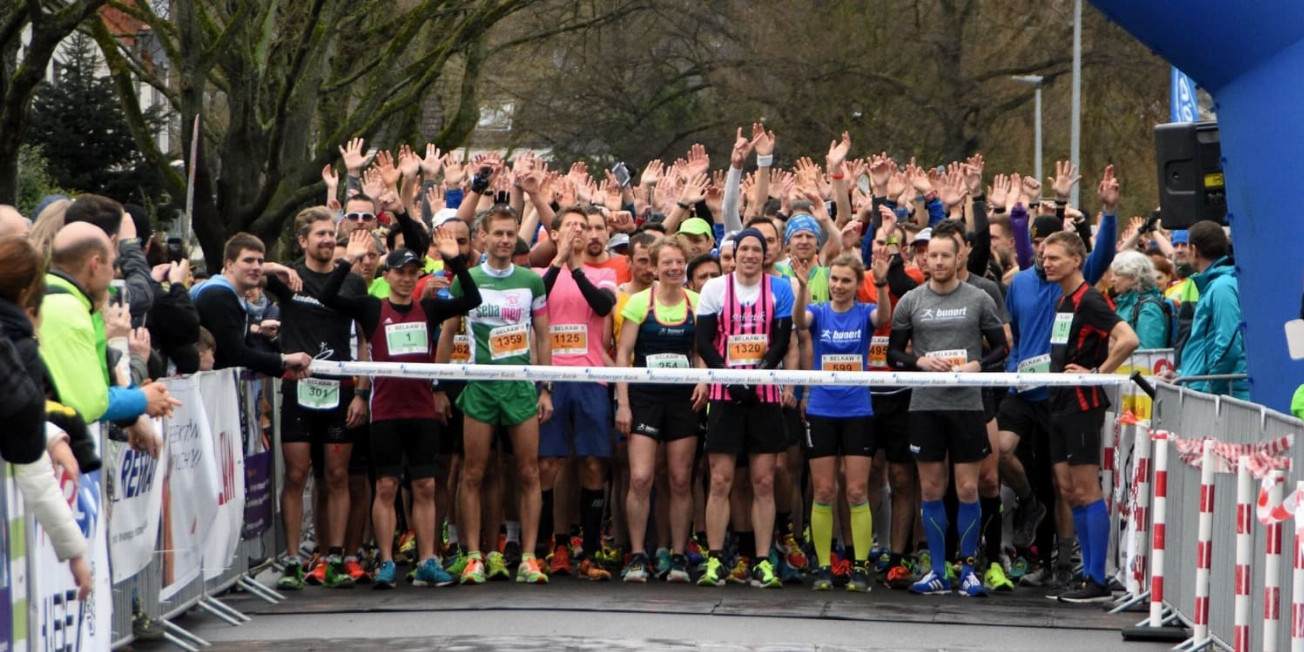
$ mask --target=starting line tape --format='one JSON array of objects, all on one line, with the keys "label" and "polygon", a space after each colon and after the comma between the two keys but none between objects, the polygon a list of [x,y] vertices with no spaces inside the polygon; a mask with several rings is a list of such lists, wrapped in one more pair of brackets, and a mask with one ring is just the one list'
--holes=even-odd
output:
[{"label": "starting line tape", "polygon": [[663,384],[695,384],[699,383],[777,385],[1012,387],[1016,386],[1114,386],[1130,382],[1127,376],[1107,374],[907,372],[882,371],[856,372],[777,370],[632,368],[628,367],[584,367],[372,362],[344,362],[317,360],[311,364],[311,371],[318,374],[392,377],[437,380],[513,380],[565,382],[621,382]]}]

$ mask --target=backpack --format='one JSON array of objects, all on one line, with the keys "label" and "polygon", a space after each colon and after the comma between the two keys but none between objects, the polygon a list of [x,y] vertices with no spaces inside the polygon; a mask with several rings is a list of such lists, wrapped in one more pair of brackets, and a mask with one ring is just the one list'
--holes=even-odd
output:
[{"label": "backpack", "polygon": [[1139,299],[1133,307],[1129,321],[1129,325],[1135,329],[1142,309],[1146,303],[1154,303],[1159,305],[1165,319],[1165,348],[1174,348],[1178,341],[1180,328],[1178,318],[1178,308],[1172,299],[1165,297],[1158,298],[1147,295]]}]

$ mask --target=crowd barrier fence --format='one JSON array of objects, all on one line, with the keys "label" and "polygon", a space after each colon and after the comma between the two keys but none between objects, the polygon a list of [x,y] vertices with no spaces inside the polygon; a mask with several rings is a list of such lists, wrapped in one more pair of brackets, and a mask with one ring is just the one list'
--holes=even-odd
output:
[{"label": "crowd barrier fence", "polygon": [[197,607],[235,626],[249,619],[216,598],[236,586],[275,603],[284,597],[252,580],[252,574],[268,565],[278,550],[279,506],[274,485],[279,454],[277,427],[264,432],[259,403],[268,383],[234,369],[164,379],[171,394],[183,401],[172,416],[154,421],[165,443],[157,460],[108,438],[106,428],[90,427],[104,466],[95,473],[83,473],[75,486],[68,474],[59,474],[76,517],[90,543],[95,588],[90,598],[79,604],[68,564],[59,562],[43,531],[23,508],[9,465],[5,465],[0,500],[0,542],[6,563],[0,563],[0,650],[104,650],[132,643],[134,606],[164,628],[164,637],[179,649],[196,650],[209,644],[169,621]]},{"label": "crowd barrier fence", "polygon": [[[1304,460],[1296,441],[1304,426],[1297,418],[1246,401],[1199,392],[1175,384],[1155,384],[1151,418],[1137,420],[1131,451],[1133,488],[1119,516],[1140,522],[1118,542],[1121,550],[1130,542],[1138,548],[1123,564],[1130,580],[1129,592],[1116,611],[1151,600],[1150,617],[1123,633],[1127,639],[1167,638],[1189,634],[1180,649],[1277,650],[1279,641],[1292,640],[1291,620],[1282,618],[1283,586],[1292,586],[1292,566],[1280,564],[1283,519],[1294,518],[1299,525],[1304,515],[1281,505],[1282,486],[1295,487],[1287,478]],[[1298,586],[1290,602],[1304,604]],[[1304,649],[1304,638],[1298,637],[1291,649]],[[1252,475],[1257,502],[1249,500]],[[1275,505],[1281,516],[1267,517]]]}]

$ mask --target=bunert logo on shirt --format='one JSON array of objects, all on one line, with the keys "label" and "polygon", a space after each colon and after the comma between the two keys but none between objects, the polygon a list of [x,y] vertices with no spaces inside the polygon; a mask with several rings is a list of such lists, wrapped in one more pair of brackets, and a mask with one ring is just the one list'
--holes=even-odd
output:
[{"label": "bunert logo on shirt", "polygon": [[924,311],[920,317],[920,321],[936,321],[962,319],[967,316],[967,306],[953,309],[936,309],[929,308]]}]

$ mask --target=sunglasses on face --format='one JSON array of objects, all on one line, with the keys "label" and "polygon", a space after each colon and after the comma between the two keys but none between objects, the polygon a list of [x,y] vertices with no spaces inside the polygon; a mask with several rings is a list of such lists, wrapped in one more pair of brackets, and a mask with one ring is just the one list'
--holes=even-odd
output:
[{"label": "sunglasses on face", "polygon": [[366,212],[359,213],[355,212],[346,213],[344,217],[350,221],[372,221],[376,219],[374,214]]}]

